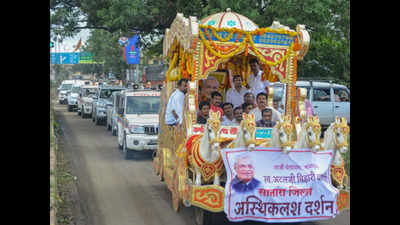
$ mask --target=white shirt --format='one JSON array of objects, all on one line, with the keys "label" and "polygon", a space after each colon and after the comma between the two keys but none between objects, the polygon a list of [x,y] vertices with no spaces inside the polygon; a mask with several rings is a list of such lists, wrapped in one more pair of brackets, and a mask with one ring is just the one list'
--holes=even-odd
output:
[{"label": "white shirt", "polygon": [[244,102],[244,95],[249,91],[247,88],[243,87],[239,90],[241,91],[239,92],[233,87],[226,92],[226,101],[224,102],[228,102],[233,104],[233,108],[234,108],[243,104]]},{"label": "white shirt", "polygon": [[[254,114],[255,116],[255,120],[256,122],[262,119],[262,113],[261,115],[262,110],[261,110],[257,107],[250,111],[250,114]],[[265,108],[269,108],[272,109],[272,116],[271,121],[276,122],[280,119],[281,113],[273,108],[268,106]]]},{"label": "white shirt", "polygon": [[237,126],[237,122],[236,124],[235,119],[234,117],[233,120],[231,120],[227,117],[224,115],[223,118],[223,122],[222,120],[221,125],[228,126]]},{"label": "white shirt", "polygon": [[[185,94],[181,91],[178,89],[176,89],[171,95],[168,102],[165,115],[165,123],[168,124],[173,124],[177,122],[180,124],[182,123],[183,110],[184,104],[184,100]],[[176,120],[172,112],[172,110],[176,110],[175,111],[178,116],[178,120]]]},{"label": "white shirt", "polygon": [[257,95],[258,94],[262,92],[266,92],[265,89],[267,87],[270,85],[268,80],[262,81],[261,78],[263,72],[261,69],[258,73],[257,77],[254,77],[254,76],[252,73],[249,78],[248,83],[251,88],[251,91],[256,99]]}]

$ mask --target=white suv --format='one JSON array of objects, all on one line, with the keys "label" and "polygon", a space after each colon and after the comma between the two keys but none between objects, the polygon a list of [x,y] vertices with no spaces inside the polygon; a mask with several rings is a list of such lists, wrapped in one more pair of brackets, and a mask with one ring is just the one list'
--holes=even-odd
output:
[{"label": "white suv", "polygon": [[121,92],[118,104],[117,129],[117,140],[119,148],[123,150],[126,159],[133,157],[140,151],[153,151],[157,149],[158,142],[159,120],[160,92],[154,91],[141,91],[125,90]]},{"label": "white suv", "polygon": [[[350,91],[346,86],[329,82],[307,81],[297,81],[296,84],[297,88],[307,88],[307,98],[310,102],[313,108],[314,114],[318,115],[320,122],[321,126],[327,127],[334,121],[336,116],[341,117],[345,117],[350,125]],[[281,100],[280,104],[284,106],[285,100],[286,89],[284,85],[278,82],[271,85],[274,89],[274,98],[280,98]]]}]

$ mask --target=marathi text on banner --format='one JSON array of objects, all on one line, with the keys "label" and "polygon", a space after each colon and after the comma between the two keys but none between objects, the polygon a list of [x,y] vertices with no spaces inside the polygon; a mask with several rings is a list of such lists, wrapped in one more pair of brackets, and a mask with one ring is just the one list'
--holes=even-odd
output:
[{"label": "marathi text on banner", "polygon": [[245,148],[227,149],[222,149],[222,154],[227,174],[227,182],[225,188],[225,201],[224,210],[227,216],[230,221],[239,221],[250,220],[266,222],[297,222],[326,219],[330,219],[335,217],[337,213],[336,197],[339,191],[331,185],[329,169],[332,157],[332,151],[328,150],[314,153],[309,149],[296,149],[288,154],[283,153],[280,149],[257,147],[255,151],[249,152]]}]

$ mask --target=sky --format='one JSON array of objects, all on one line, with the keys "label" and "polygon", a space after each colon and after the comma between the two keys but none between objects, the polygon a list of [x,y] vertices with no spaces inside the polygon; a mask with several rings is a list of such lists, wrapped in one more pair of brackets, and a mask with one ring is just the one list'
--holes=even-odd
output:
[{"label": "sky", "polygon": [[56,43],[55,48],[53,48],[52,47],[51,52],[56,52],[54,51],[61,52],[73,52],[80,38],[82,38],[82,43],[84,44],[87,40],[89,38],[90,30],[88,29],[83,29],[83,30],[73,37],[71,38],[67,38],[61,43]]}]

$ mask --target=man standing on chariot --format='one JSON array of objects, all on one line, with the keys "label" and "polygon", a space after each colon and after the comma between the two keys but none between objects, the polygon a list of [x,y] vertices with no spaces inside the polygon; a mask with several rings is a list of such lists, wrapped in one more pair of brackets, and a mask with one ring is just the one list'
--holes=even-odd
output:
[{"label": "man standing on chariot", "polygon": [[178,81],[178,87],[171,95],[168,102],[165,115],[165,123],[171,126],[176,126],[174,125],[182,124],[182,120],[184,103],[184,97],[187,90],[187,86],[188,80],[183,78]]},{"label": "man standing on chariot", "polygon": [[257,58],[254,58],[249,61],[252,74],[250,75],[248,84],[251,88],[251,92],[252,92],[254,96],[256,96],[260,93],[262,92],[266,92],[266,88],[270,85],[268,80],[262,81],[262,75],[263,71],[261,70],[260,69]]}]

